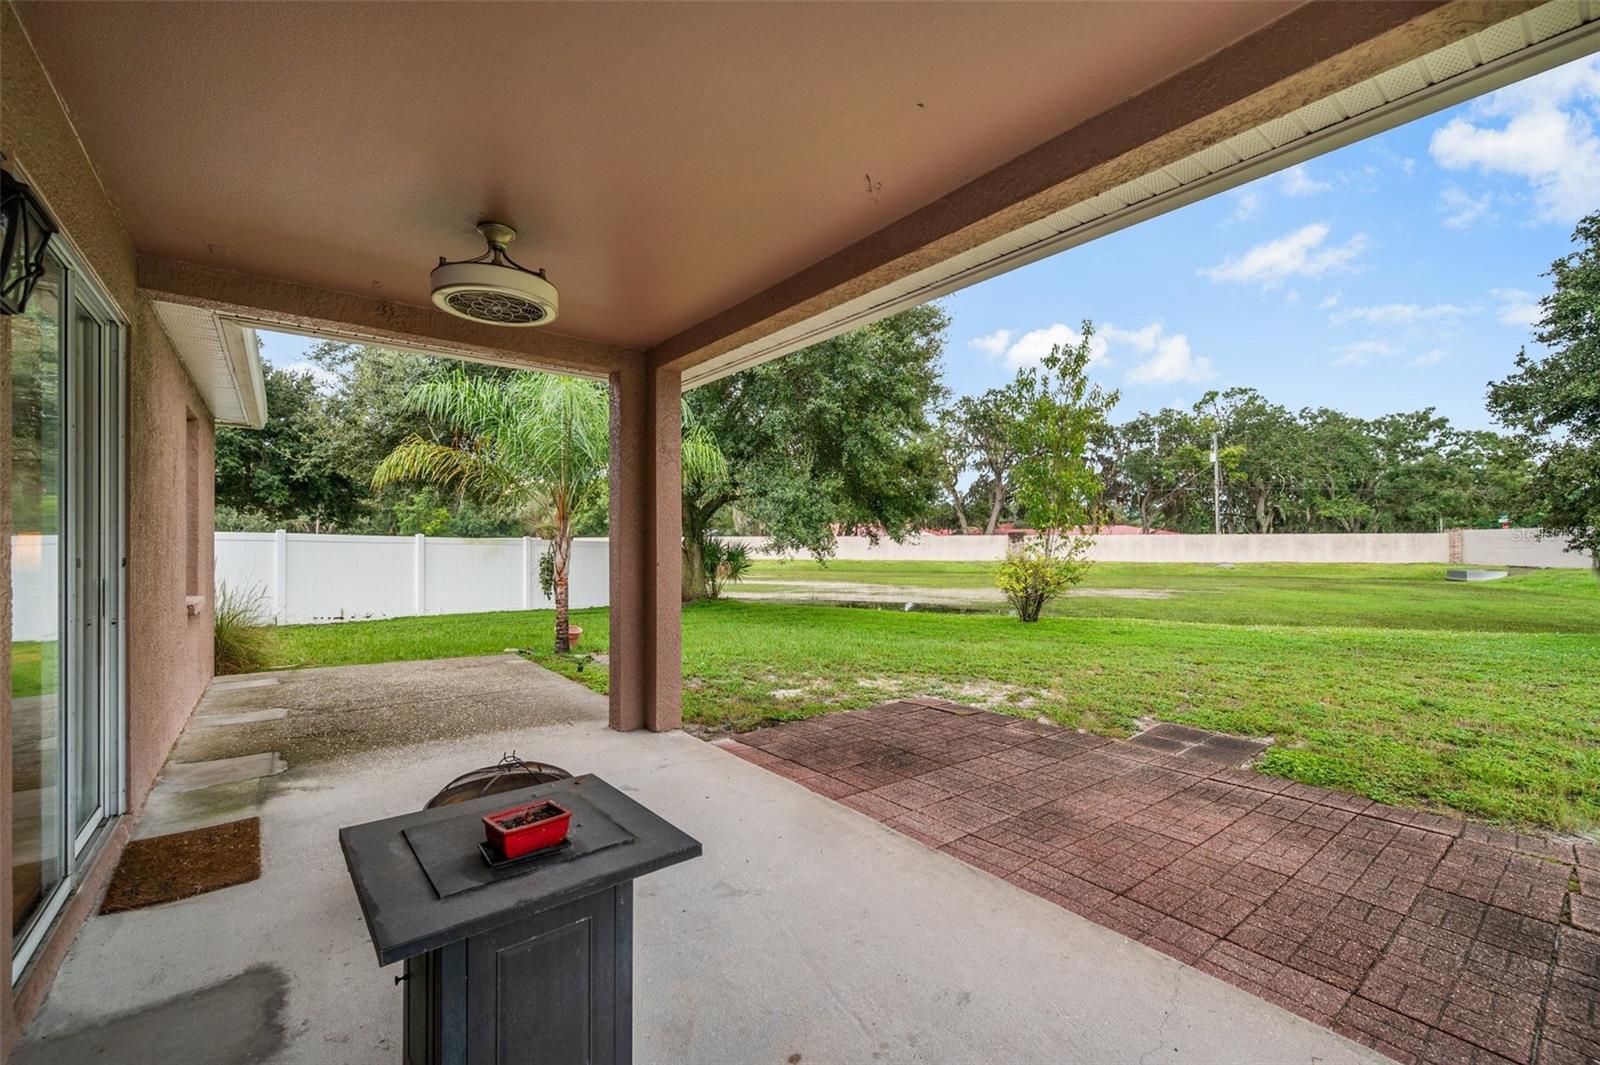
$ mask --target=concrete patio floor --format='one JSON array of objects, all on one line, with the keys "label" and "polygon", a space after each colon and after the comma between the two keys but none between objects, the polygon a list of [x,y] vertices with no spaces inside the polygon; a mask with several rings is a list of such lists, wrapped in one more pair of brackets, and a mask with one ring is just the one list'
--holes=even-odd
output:
[{"label": "concrete patio floor", "polygon": [[[180,745],[139,832],[143,834],[260,813],[264,874],[254,882],[154,908],[90,918],[24,1040],[22,1063],[397,1062],[401,1003],[390,970],[378,969],[336,842],[337,827],[417,808],[449,778],[510,751],[604,777],[703,841],[704,857],[644,878],[636,890],[635,1049],[640,1062],[1038,1061],[1043,1062],[1381,1062],[1372,1051],[686,734],[610,733],[603,698],[518,659],[491,658],[227,678],[216,685]],[[349,717],[360,712],[392,724],[435,722],[445,737],[403,745]],[[298,756],[261,743],[300,744]],[[526,723],[506,728],[507,712]]]},{"label": "concrete patio floor", "polygon": [[1240,770],[1265,744],[1165,723],[1123,742],[933,699],[914,699],[760,730],[720,743],[731,751],[1011,883],[1407,1062],[1594,1062],[1600,1058],[1600,849],[1378,804],[1357,796]]}]

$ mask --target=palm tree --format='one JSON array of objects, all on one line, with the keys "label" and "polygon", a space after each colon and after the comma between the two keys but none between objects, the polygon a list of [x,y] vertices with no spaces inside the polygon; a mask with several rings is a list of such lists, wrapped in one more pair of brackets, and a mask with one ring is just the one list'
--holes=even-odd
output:
[{"label": "palm tree", "polygon": [[683,410],[684,428],[681,447],[682,533],[682,598],[686,603],[707,597],[708,591],[704,562],[710,521],[721,507],[736,498],[729,474],[728,464],[715,438],[703,424],[696,424],[686,404]]},{"label": "palm tree", "polygon": [[417,385],[407,396],[408,404],[454,434],[451,443],[442,444],[413,435],[402,441],[378,466],[373,477],[374,488],[403,480],[415,480],[472,495],[522,518],[530,533],[548,534],[554,547],[555,651],[568,651],[568,575],[574,514],[605,490],[609,445],[609,394],[603,386],[575,378],[528,372],[507,380],[470,376],[458,368],[452,374]]}]

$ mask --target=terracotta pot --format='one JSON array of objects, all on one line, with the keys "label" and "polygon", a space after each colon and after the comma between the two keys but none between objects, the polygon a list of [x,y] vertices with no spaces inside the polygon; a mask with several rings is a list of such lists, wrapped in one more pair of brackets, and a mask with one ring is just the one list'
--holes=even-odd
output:
[{"label": "terracotta pot", "polygon": [[578,646],[584,631],[581,627],[569,625],[568,634],[569,650],[574,649]]}]

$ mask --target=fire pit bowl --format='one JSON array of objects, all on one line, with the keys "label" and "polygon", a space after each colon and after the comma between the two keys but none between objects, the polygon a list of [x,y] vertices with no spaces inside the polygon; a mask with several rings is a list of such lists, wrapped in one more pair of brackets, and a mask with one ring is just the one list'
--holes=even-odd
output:
[{"label": "fire pit bowl", "polygon": [[505,755],[496,765],[482,767],[458,776],[431,798],[424,809],[431,809],[469,801],[492,795],[570,779],[573,775],[562,768],[539,762],[528,762],[519,758],[513,753]]}]

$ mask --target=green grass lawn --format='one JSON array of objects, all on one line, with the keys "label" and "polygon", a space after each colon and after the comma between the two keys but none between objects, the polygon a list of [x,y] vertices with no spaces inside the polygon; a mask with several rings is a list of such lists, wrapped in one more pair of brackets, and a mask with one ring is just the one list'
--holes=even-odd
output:
[{"label": "green grass lawn", "polygon": [[[742,601],[695,605],[684,612],[685,717],[701,727],[731,729],[871,704],[905,694],[937,694],[1110,734],[1126,733],[1141,716],[1278,739],[1261,768],[1305,782],[1345,788],[1383,801],[1452,810],[1487,819],[1587,831],[1600,827],[1600,589],[1584,571],[1528,573],[1488,585],[1445,584],[1440,567],[1196,567],[1096,566],[1090,582],[1102,587],[1159,587],[1175,591],[1170,600],[1074,599],[1034,626],[997,614],[943,614]],[[549,611],[420,618],[285,628],[278,646],[283,665],[324,665],[494,653],[513,646],[603,692],[605,669],[553,659]],[[840,579],[872,583],[929,578],[928,564],[881,565]],[[575,611],[586,652],[605,649],[606,611]],[[985,567],[952,567],[942,578],[981,587]],[[818,579],[814,563],[786,565],[778,579]]]},{"label": "green grass lawn", "polygon": [[[1527,570],[1498,581],[1464,584],[1444,580],[1444,565],[1328,565],[1252,564],[1225,569],[1214,565],[1103,563],[1092,566],[1081,587],[1089,590],[1134,589],[1170,592],[1170,599],[1067,597],[1052,603],[1046,614],[1059,617],[1113,617],[1251,625],[1343,626],[1494,631],[1600,633],[1600,585],[1589,570]],[[741,590],[775,589],[794,581],[941,589],[994,589],[998,563],[813,562],[755,562]],[[1002,603],[984,609],[1004,611]]]},{"label": "green grass lawn", "polygon": [[47,690],[54,693],[56,686],[58,644],[54,641],[46,643],[38,641],[19,641],[11,645],[11,694],[13,698],[28,698],[41,695]]}]

